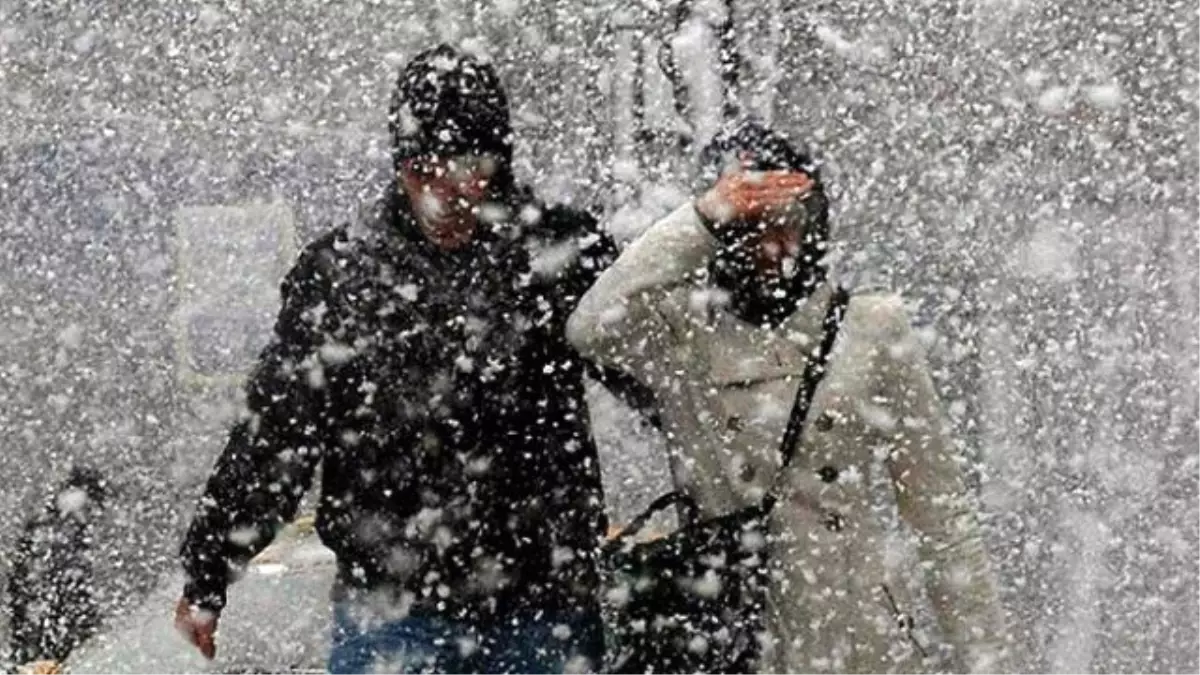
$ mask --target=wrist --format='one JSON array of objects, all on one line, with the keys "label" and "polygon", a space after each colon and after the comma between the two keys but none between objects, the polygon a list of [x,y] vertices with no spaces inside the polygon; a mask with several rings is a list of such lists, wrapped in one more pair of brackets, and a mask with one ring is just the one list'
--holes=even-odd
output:
[{"label": "wrist", "polygon": [[704,228],[707,231],[711,234],[715,234],[714,225],[708,216],[705,215],[704,211],[695,204],[693,204],[693,210],[697,217],[697,219]]},{"label": "wrist", "polygon": [[191,605],[219,616],[226,603],[226,597],[224,589],[208,588],[194,582],[185,583],[183,596]]}]

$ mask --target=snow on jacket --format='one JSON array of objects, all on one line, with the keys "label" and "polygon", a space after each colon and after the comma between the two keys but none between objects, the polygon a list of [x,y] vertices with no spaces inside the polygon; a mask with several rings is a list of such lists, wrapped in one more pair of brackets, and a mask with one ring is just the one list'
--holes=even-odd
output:
[{"label": "snow on jacket", "polygon": [[12,658],[17,665],[42,661],[63,662],[75,647],[87,640],[100,625],[101,615],[97,597],[94,561],[98,553],[96,533],[111,489],[106,479],[95,469],[74,467],[67,479],[36,515],[26,520],[14,551],[12,568],[7,583]]},{"label": "snow on jacket", "polygon": [[[770,557],[774,569],[766,621],[769,640],[761,668],[781,672],[915,672],[935,666],[937,650],[923,630],[909,629],[918,598],[926,591],[958,669],[992,672],[1002,668],[1005,640],[1001,609],[957,450],[948,435],[923,353],[897,295],[853,294],[826,375],[817,390],[795,458],[783,478],[783,496],[770,521]],[[720,293],[705,283],[705,271],[718,245],[689,204],[667,216],[632,244],[586,294],[568,323],[568,339],[585,355],[606,366],[621,368],[655,390],[671,451],[675,482],[696,498],[705,516],[718,516],[759,502],[780,470],[779,446],[807,355],[818,343],[833,289],[823,283],[777,329],[748,325],[721,307]]]},{"label": "snow on jacket", "polygon": [[595,549],[605,530],[600,474],[584,396],[585,361],[565,342],[565,322],[577,300],[617,251],[588,214],[559,207],[544,208],[517,193],[505,220],[463,250],[445,254],[426,242],[417,231],[406,200],[395,190],[359,222],[336,229],[309,246],[285,279],[275,333],[246,385],[246,415],[234,428],[210,478],[182,548],[189,600],[218,611],[236,574],[291,519],[319,464],[322,485],[315,525],[323,542],[338,555],[339,587],[386,591],[449,613],[563,607],[594,611]]}]

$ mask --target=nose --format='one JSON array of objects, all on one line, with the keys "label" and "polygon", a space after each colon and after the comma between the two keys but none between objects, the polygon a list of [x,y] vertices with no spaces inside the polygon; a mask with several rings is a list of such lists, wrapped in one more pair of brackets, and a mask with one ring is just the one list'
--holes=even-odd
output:
[{"label": "nose", "polygon": [[438,199],[447,203],[453,203],[459,200],[475,203],[480,200],[486,193],[486,182],[473,179],[465,180],[447,180],[437,181],[427,185],[426,188]]},{"label": "nose", "polygon": [[469,195],[464,194],[453,186],[445,183],[438,183],[436,184],[427,184],[423,187],[425,192],[440,209],[454,209],[462,206],[463,202],[470,201]]}]

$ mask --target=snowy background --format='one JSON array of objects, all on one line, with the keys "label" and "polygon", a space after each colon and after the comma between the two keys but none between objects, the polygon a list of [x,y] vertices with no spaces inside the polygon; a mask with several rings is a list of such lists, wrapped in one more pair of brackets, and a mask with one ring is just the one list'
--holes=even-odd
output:
[{"label": "snowy background", "polygon": [[[549,199],[602,206],[612,232],[627,240],[692,189],[688,152],[672,140],[680,130],[704,139],[721,119],[714,32],[725,3],[699,0],[676,33],[671,2],[598,0],[452,0],[56,2],[0,1],[0,509],[0,576],[6,574],[19,520],[33,513],[76,461],[102,467],[119,487],[103,536],[101,586],[112,621],[139,605],[174,567],[177,542],[207,472],[220,449],[240,376],[266,335],[277,300],[274,285],[299,246],[373,197],[387,178],[385,108],[396,68],[419,49],[446,39],[493,58],[510,90],[518,135],[518,173]],[[1198,517],[1197,7],[1182,1],[877,0],[733,2],[742,66],[738,100],[820,154],[832,187],[840,269],[860,284],[882,284],[906,292],[927,339],[947,408],[974,470],[1024,669],[1055,672],[1198,671],[1197,532]],[[620,521],[667,485],[656,442],[602,395],[597,401],[611,508]],[[686,120],[677,114],[655,56],[663,39],[670,40],[690,86]]]}]

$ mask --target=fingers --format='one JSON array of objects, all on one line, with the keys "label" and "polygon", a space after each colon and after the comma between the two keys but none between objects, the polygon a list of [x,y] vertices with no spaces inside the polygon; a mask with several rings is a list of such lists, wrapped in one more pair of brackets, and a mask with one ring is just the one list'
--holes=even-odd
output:
[{"label": "fingers", "polygon": [[773,170],[775,171],[757,171],[732,173],[722,177],[719,182],[723,182],[736,189],[803,190],[812,188],[813,182],[811,177],[801,172],[793,171]]},{"label": "fingers", "polygon": [[756,217],[781,208],[812,190],[814,183],[810,177],[802,173],[787,171],[767,171],[765,172],[746,172],[731,174],[723,177],[719,182],[718,191],[736,214],[743,217]]},{"label": "fingers", "polygon": [[771,172],[760,177],[751,175],[743,178],[736,186],[737,191],[753,198],[760,200],[783,199],[793,199],[812,189],[813,185],[813,180],[804,174],[783,172]]},{"label": "fingers", "polygon": [[714,224],[720,225],[739,219],[757,219],[785,208],[814,189],[816,183],[809,175],[798,171],[774,170],[770,171],[738,171],[722,175],[713,187],[698,198],[696,204],[698,211]]},{"label": "fingers", "polygon": [[186,599],[182,599],[176,604],[174,622],[176,630],[190,643],[195,646],[206,659],[212,660],[216,655],[215,638],[217,619],[212,613],[193,607]]},{"label": "fingers", "polygon": [[201,653],[206,659],[211,660],[215,658],[216,652],[214,634],[211,623],[207,629],[202,629],[198,631],[195,643]]},{"label": "fingers", "polygon": [[188,643],[199,648],[200,638],[198,628],[190,619],[177,617],[175,621],[175,628]]},{"label": "fingers", "polygon": [[727,201],[736,215],[746,218],[756,218],[785,208],[805,193],[803,190],[794,189],[788,190],[753,190],[741,191],[729,197]]},{"label": "fingers", "polygon": [[791,187],[800,187],[812,184],[812,178],[801,171],[783,170],[771,170],[767,171],[748,171],[731,174],[747,184],[754,184],[766,186]]}]

